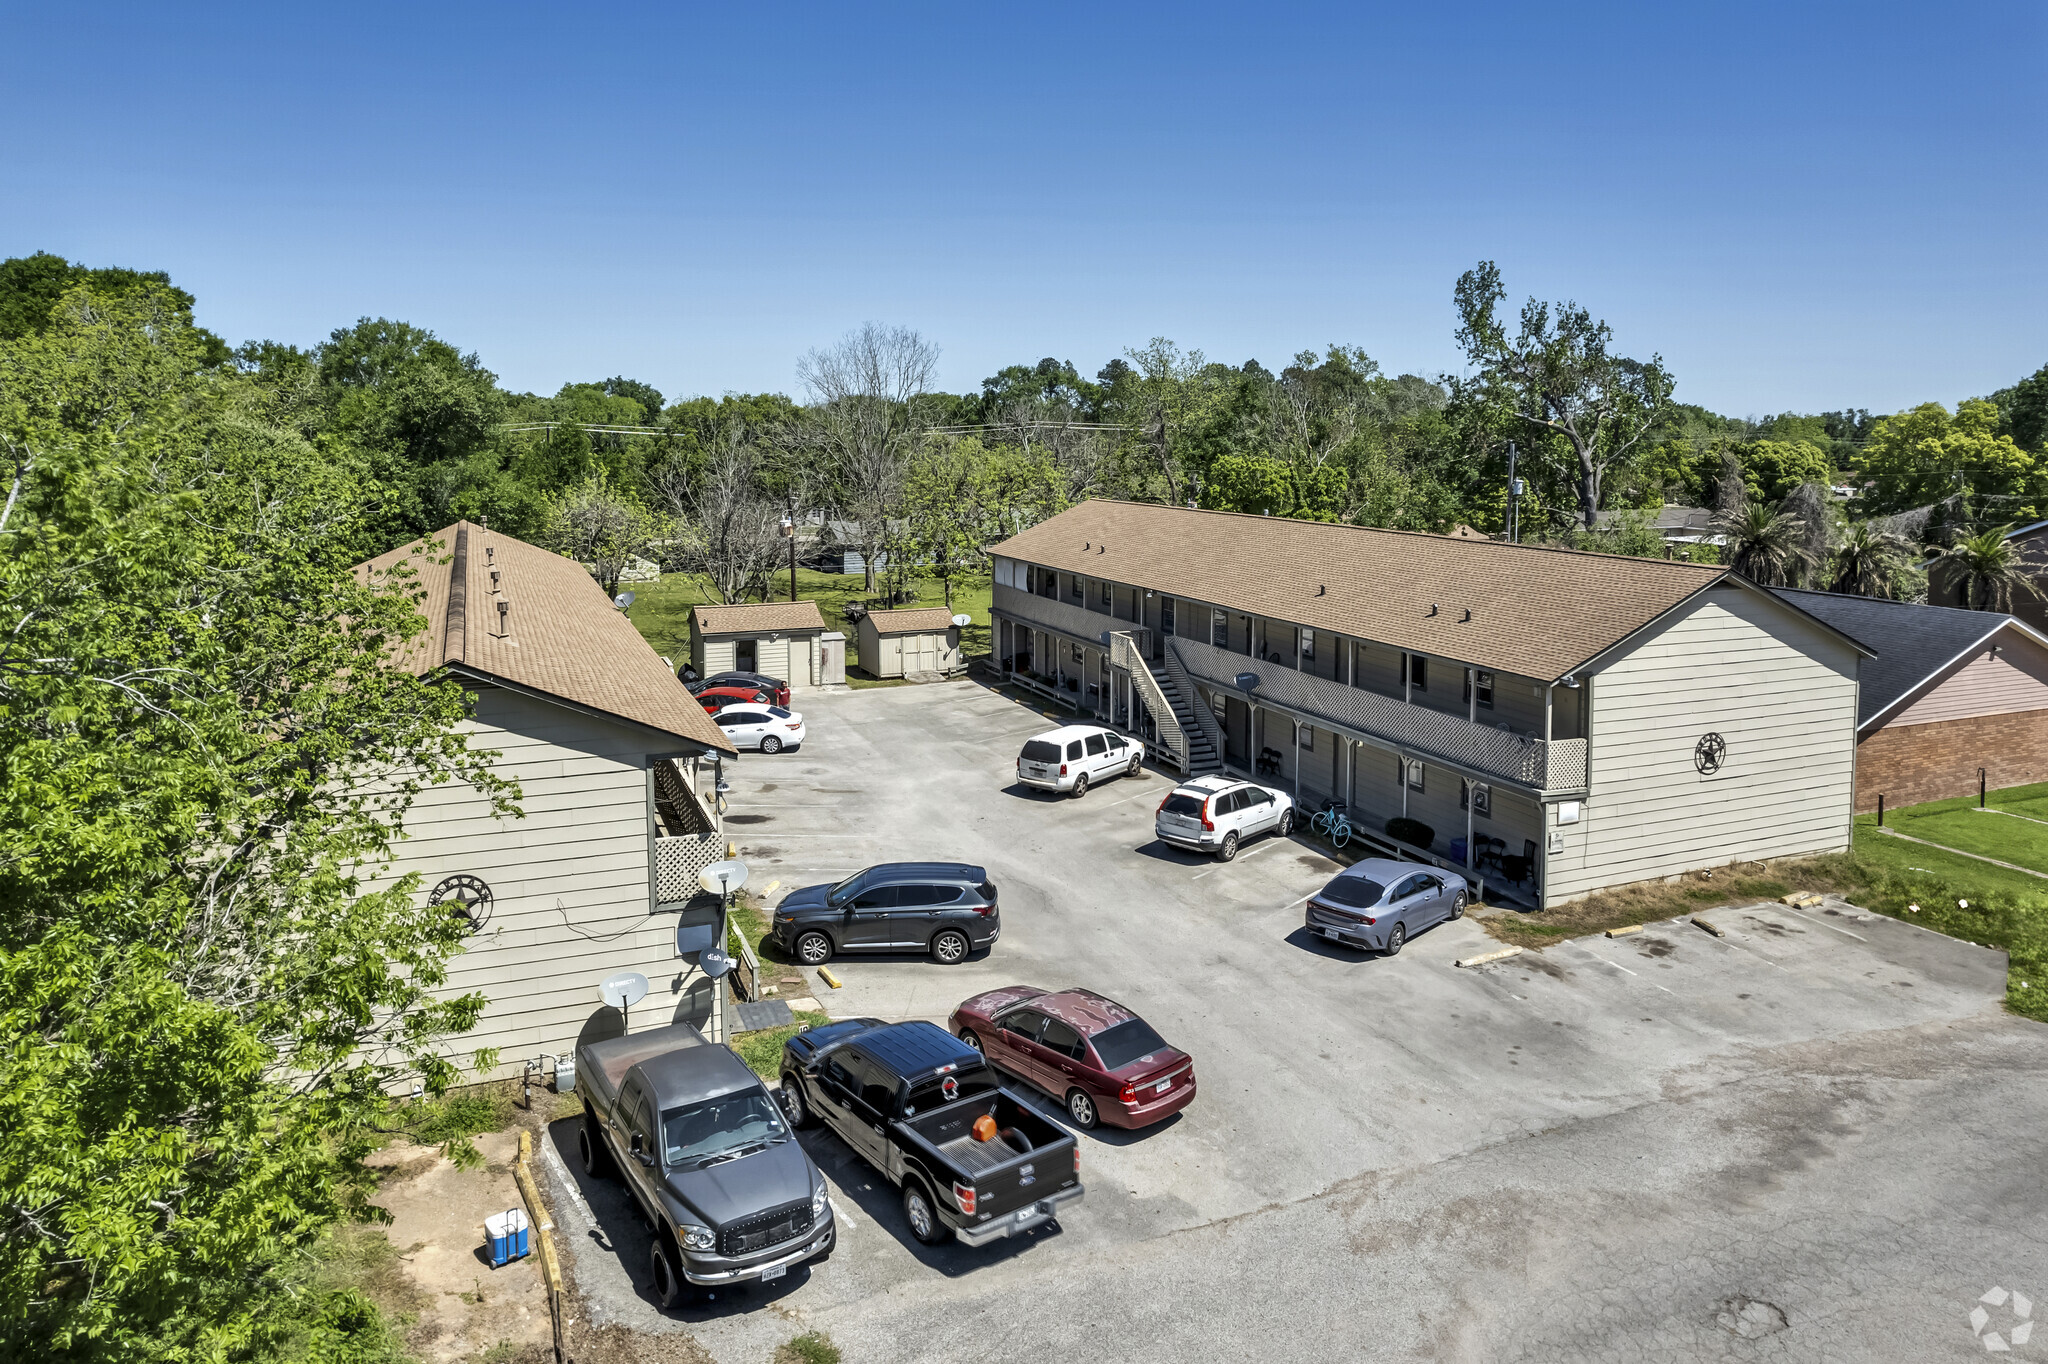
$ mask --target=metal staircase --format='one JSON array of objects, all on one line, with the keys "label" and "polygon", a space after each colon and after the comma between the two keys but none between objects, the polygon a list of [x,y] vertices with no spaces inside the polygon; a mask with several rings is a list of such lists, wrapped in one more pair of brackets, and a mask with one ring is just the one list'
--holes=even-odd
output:
[{"label": "metal staircase", "polygon": [[1159,693],[1171,710],[1187,748],[1187,760],[1184,765],[1187,776],[1197,776],[1220,771],[1222,767],[1215,740],[1210,731],[1214,724],[1213,717],[1200,715],[1192,699],[1176,682],[1163,663],[1145,659],[1144,664]]}]

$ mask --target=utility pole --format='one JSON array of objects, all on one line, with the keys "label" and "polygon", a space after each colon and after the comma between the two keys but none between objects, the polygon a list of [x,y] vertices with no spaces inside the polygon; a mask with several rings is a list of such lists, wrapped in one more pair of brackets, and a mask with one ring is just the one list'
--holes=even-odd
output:
[{"label": "utility pole", "polygon": [[782,534],[788,539],[790,560],[789,571],[789,599],[793,604],[797,599],[797,566],[795,509],[792,501],[790,510],[781,523]]},{"label": "utility pole", "polygon": [[1510,543],[1519,543],[1518,505],[1523,486],[1522,480],[1516,475],[1517,447],[1515,441],[1510,441],[1508,448],[1509,454],[1507,528],[1507,536]]}]

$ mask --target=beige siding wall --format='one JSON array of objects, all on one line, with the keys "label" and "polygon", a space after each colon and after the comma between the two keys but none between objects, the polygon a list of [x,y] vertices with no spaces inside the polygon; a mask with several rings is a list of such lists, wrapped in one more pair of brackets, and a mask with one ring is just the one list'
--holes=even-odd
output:
[{"label": "beige siding wall", "polygon": [[2048,709],[2048,652],[2009,626],[1994,639],[2000,651],[1992,655],[1989,644],[1977,652],[1969,661],[1922,696],[1884,722],[1886,728]]},{"label": "beige siding wall", "polygon": [[565,1053],[600,1004],[596,984],[610,973],[632,969],[649,977],[651,993],[632,1014],[633,1028],[668,1022],[685,1006],[686,966],[673,955],[673,916],[650,916],[650,800],[645,755],[655,740],[625,727],[505,690],[478,692],[473,743],[500,752],[496,771],[521,783],[524,818],[498,820],[469,787],[429,787],[415,804],[392,876],[418,871],[422,898],[445,876],[464,872],[482,878],[494,891],[492,918],[451,963],[447,995],[481,992],[489,999],[478,1028],[454,1042],[459,1055],[487,1045],[501,1049],[500,1074],[517,1074],[523,1061],[540,1052]]},{"label": "beige siding wall", "polygon": [[736,668],[734,643],[731,638],[714,638],[706,639],[703,646],[704,658],[700,668],[700,675],[707,677],[721,672],[732,671]]},{"label": "beige siding wall", "polygon": [[[1853,797],[1856,654],[1826,632],[1752,591],[1723,588],[1703,597],[1591,679],[1591,792],[1578,823],[1559,828],[1554,804],[1548,819],[1563,834],[1564,850],[1546,856],[1546,899],[1552,903],[1610,886],[1748,859],[1812,854],[1846,847]],[[1722,735],[1728,752],[1719,773],[1704,777],[1694,769],[1694,746],[1708,731]]]},{"label": "beige siding wall", "polygon": [[791,652],[789,640],[785,638],[773,640],[764,638],[759,640],[756,647],[758,663],[757,671],[771,677],[784,679],[800,685],[804,680],[794,674],[791,667]]}]

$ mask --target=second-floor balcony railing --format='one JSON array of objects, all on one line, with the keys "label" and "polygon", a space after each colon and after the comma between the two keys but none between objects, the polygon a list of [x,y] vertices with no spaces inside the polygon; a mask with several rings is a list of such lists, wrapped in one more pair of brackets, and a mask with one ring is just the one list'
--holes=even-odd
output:
[{"label": "second-floor balcony railing", "polygon": [[[1574,739],[1549,741],[1493,727],[1226,650],[1180,636],[1166,642],[1192,679],[1310,718],[1328,721],[1334,732],[1349,730],[1375,738],[1421,757],[1434,756],[1466,769],[1542,791],[1579,791],[1586,785],[1586,740]],[[1239,674],[1256,673],[1259,685],[1248,690],[1237,683]]]},{"label": "second-floor balcony railing", "polygon": [[1091,610],[1068,599],[1044,597],[999,584],[993,590],[992,609],[1016,619],[1087,642],[1100,644],[1106,631],[1131,631],[1137,638],[1141,649],[1146,643],[1144,633],[1135,623],[1118,619],[1106,611]]}]

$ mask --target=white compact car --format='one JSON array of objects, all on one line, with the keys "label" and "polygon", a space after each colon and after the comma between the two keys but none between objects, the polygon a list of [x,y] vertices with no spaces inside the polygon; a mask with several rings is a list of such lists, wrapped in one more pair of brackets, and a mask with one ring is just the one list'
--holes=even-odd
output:
[{"label": "white compact car", "polygon": [[723,707],[711,717],[738,750],[756,749],[765,754],[774,754],[785,749],[799,748],[806,733],[802,715],[777,706],[764,706],[743,703]]},{"label": "white compact car", "polygon": [[1164,842],[1194,851],[1214,854],[1221,862],[1233,859],[1242,843],[1265,832],[1285,836],[1294,822],[1294,802],[1287,793],[1224,776],[1204,776],[1181,784],[1164,799],[1155,816],[1155,835]]},{"label": "white compact car", "polygon": [[1025,744],[1017,761],[1017,779],[1025,786],[1082,797],[1092,784],[1118,775],[1135,775],[1140,769],[1146,752],[1141,741],[1113,730],[1084,725],[1069,725],[1034,737]]}]

